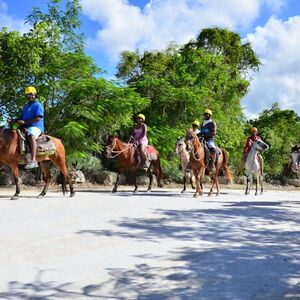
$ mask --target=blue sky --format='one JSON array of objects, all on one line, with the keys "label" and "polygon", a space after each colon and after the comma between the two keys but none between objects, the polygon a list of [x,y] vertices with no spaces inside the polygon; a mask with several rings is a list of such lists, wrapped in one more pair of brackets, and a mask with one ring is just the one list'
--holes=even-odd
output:
[{"label": "blue sky", "polygon": [[[272,103],[278,102],[282,109],[293,109],[300,115],[300,45],[300,1],[295,0],[171,0],[80,0],[83,8],[81,31],[85,34],[86,44],[86,52],[94,58],[99,67],[108,71],[108,76],[113,76],[120,52],[124,50],[133,50],[137,48],[142,50],[163,49],[171,42],[182,44],[194,37],[205,27],[218,26],[228,28],[239,33],[243,39],[249,41],[263,63],[259,74],[252,74],[251,88],[249,93],[242,101],[246,114],[249,118],[254,117],[264,109],[270,108]],[[28,30],[28,26],[24,24],[24,18],[31,10],[33,6],[39,6],[42,10],[47,8],[47,1],[41,0],[0,0],[0,27],[6,26],[10,29],[24,31]]]}]

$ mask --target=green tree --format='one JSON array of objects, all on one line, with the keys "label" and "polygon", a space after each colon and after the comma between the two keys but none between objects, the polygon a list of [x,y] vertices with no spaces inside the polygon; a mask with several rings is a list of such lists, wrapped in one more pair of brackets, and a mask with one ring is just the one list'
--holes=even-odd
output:
[{"label": "green tree", "polygon": [[149,103],[130,88],[125,87],[116,82],[106,80],[99,77],[101,71],[90,57],[85,54],[82,35],[79,33],[80,25],[79,17],[81,10],[78,0],[66,0],[64,8],[61,0],[50,0],[48,4],[48,10],[44,13],[36,6],[26,19],[33,28],[27,33],[21,34],[15,31],[9,32],[4,27],[0,33],[0,70],[3,75],[0,79],[0,97],[2,114],[14,117],[18,115],[25,101],[24,86],[33,85],[37,88],[39,100],[43,102],[45,109],[45,115],[46,129],[49,134],[61,137],[64,139],[69,161],[75,166],[83,165],[91,160],[95,154],[101,150],[100,144],[104,135],[126,127],[132,126],[132,117],[135,110],[142,109]]},{"label": "green tree", "polygon": [[[195,119],[202,119],[203,110],[208,107],[213,110],[213,117],[219,127],[217,140],[218,144],[228,149],[236,162],[239,158],[240,153],[236,150],[242,144],[243,129],[242,125],[245,121],[240,103],[241,98],[248,92],[250,82],[246,79],[245,75],[249,70],[258,71],[259,62],[249,44],[242,44],[239,36],[227,30],[213,28],[201,32],[196,40],[181,46],[172,44],[164,51],[146,51],[141,54],[137,51],[133,52],[123,52],[119,63],[117,76],[138,92],[143,97],[150,99],[151,103],[144,111],[146,115],[149,128],[150,141],[156,145],[162,153],[164,159],[169,159],[173,153],[176,136],[184,134],[184,130]],[[231,38],[235,42],[231,43],[230,51],[226,49],[226,45]],[[235,53],[239,53],[238,58]]]}]

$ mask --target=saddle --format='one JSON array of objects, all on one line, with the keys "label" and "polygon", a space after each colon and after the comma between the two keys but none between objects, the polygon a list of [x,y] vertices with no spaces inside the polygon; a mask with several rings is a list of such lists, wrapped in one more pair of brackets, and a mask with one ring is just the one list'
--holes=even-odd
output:
[{"label": "saddle", "polygon": [[[54,144],[51,139],[51,137],[45,134],[41,134],[36,141],[37,141],[37,156],[46,156],[55,154],[56,148]],[[30,153],[30,148],[29,144],[26,139],[25,135],[20,131],[22,130],[17,129],[17,131],[19,138],[20,150],[22,155],[27,155],[25,154]]]},{"label": "saddle", "polygon": [[[205,153],[205,161],[208,163],[210,157],[210,153],[209,149],[205,140],[203,140],[203,142]],[[216,149],[215,154],[216,154],[215,157],[214,162],[215,164],[218,160],[218,159],[222,152],[220,148],[218,147],[214,148]]]}]

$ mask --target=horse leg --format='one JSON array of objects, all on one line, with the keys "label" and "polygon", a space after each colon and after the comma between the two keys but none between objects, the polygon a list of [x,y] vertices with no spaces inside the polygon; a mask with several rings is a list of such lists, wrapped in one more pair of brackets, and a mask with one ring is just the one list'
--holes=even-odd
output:
[{"label": "horse leg", "polygon": [[51,178],[50,169],[49,161],[43,161],[40,163],[43,177],[43,180],[45,184],[43,190],[39,195],[38,198],[42,198],[46,195]]},{"label": "horse leg", "polygon": [[196,183],[196,191],[193,197],[198,197],[200,194],[200,197],[203,193],[202,188],[202,177],[200,173],[200,171],[196,170],[198,171],[194,172]]},{"label": "horse leg", "polygon": [[19,165],[15,164],[11,166],[11,168],[14,180],[16,187],[16,191],[14,195],[14,196],[11,197],[11,200],[17,200],[19,198],[20,190],[20,185],[21,181],[19,175],[19,171],[18,166]]},{"label": "horse leg", "polygon": [[133,193],[137,193],[138,191],[137,179],[137,175],[135,171],[134,173],[134,184],[135,188],[133,192]]},{"label": "horse leg", "polygon": [[149,184],[147,190],[147,192],[150,192],[152,188],[153,176],[153,175],[150,169],[148,169]]},{"label": "horse leg", "polygon": [[194,181],[193,180],[194,176],[191,170],[190,175],[190,183],[192,187],[192,189],[195,189]]},{"label": "horse leg", "polygon": [[248,195],[250,191],[250,185],[249,187],[250,183],[250,177],[249,179],[250,174],[249,176],[248,174],[246,182],[246,186],[245,195]]},{"label": "horse leg", "polygon": [[261,186],[261,190],[260,194],[263,194],[263,177],[262,173],[259,177],[259,181]]},{"label": "horse leg", "polygon": [[183,182],[184,186],[182,191],[180,192],[183,193],[184,193],[186,189],[186,173],[185,171],[183,178]]},{"label": "horse leg", "polygon": [[213,178],[212,184],[210,190],[208,194],[208,196],[211,196],[213,193],[213,189],[216,182],[216,173],[215,175],[214,173]]},{"label": "horse leg", "polygon": [[259,175],[257,174],[256,173],[255,180],[255,195],[259,194],[258,193],[258,184],[259,178],[258,180]]},{"label": "horse leg", "polygon": [[115,184],[113,189],[112,192],[113,193],[117,192],[118,186],[118,184],[120,177],[121,172],[119,172],[117,176]]}]

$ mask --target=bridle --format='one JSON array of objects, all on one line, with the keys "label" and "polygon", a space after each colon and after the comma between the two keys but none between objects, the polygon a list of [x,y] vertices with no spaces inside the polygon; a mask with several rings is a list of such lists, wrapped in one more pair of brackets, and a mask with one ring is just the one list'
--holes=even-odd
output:
[{"label": "bridle", "polygon": [[[194,159],[194,160],[199,161],[200,161],[201,157],[197,158],[196,156],[197,154],[201,149],[200,147],[196,152],[194,151],[195,147],[194,148],[195,137],[193,137],[193,143],[191,140],[187,143],[192,144],[192,147],[189,148],[191,149],[187,152],[191,152]],[[201,145],[202,147],[202,143],[200,143]]]},{"label": "bridle", "polygon": [[[116,138],[113,139],[113,144],[110,148],[110,146],[106,146],[105,149],[108,150],[109,150],[109,154],[105,156],[107,156],[107,158],[111,158],[112,159],[118,156],[122,153],[126,151],[136,145],[132,142],[131,141],[135,139],[131,136],[129,140],[126,144],[125,148],[121,150],[114,150],[114,149],[116,145]],[[111,155],[114,153],[115,153],[115,155]]]}]

